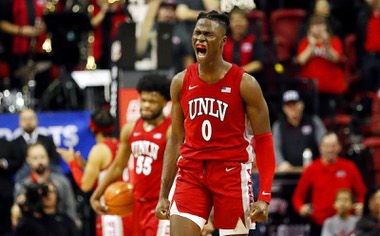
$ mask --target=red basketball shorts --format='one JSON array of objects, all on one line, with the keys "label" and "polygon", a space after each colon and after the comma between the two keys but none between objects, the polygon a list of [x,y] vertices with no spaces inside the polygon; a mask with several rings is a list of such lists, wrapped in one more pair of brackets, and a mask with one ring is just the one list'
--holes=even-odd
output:
[{"label": "red basketball shorts", "polygon": [[133,235],[136,236],[156,236],[158,227],[159,220],[155,217],[155,209],[158,202],[158,196],[156,200],[138,201],[135,200],[134,204],[133,213]]},{"label": "red basketball shorts", "polygon": [[251,164],[247,163],[218,161],[202,161],[180,158],[178,163],[179,171],[176,183],[173,200],[175,203],[179,212],[199,216],[207,221],[212,207],[214,205],[214,227],[221,229],[235,229],[239,217],[249,230],[250,222],[247,218],[253,199],[252,193],[251,172]]}]

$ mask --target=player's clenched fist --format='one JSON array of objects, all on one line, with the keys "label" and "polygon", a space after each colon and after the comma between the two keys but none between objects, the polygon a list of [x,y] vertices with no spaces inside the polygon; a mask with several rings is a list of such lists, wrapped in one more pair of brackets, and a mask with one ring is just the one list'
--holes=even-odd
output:
[{"label": "player's clenched fist", "polygon": [[267,220],[268,218],[268,203],[264,201],[259,201],[261,200],[254,202],[251,207],[251,212],[250,216],[251,220],[259,222],[263,222]]},{"label": "player's clenched fist", "polygon": [[156,218],[163,220],[168,220],[170,218],[170,214],[169,209],[170,203],[168,199],[166,198],[160,198],[156,207],[156,211],[155,214]]}]

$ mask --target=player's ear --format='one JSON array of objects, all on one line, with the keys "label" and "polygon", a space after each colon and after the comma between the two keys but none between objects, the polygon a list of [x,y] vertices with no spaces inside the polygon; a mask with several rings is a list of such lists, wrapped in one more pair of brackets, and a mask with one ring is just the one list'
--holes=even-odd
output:
[{"label": "player's ear", "polygon": [[222,48],[223,48],[226,42],[227,38],[227,36],[224,36],[222,39]]}]

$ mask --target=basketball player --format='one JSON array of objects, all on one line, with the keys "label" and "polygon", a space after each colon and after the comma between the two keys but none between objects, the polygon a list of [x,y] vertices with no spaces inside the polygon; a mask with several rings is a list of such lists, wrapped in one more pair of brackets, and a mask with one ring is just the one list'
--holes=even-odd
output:
[{"label": "basketball player", "polygon": [[[57,149],[57,151],[62,157],[62,158],[69,166],[75,181],[79,187],[84,192],[88,192],[94,188],[96,184],[100,182],[108,170],[108,168],[115,158],[119,143],[118,139],[112,137],[114,129],[114,120],[110,113],[102,108],[92,113],[90,120],[89,126],[95,137],[96,143],[90,150],[84,171],[82,170],[80,154],[74,152],[73,148],[67,149]],[[97,219],[96,228],[96,232],[97,236],[123,236],[123,225],[121,217],[108,215],[104,216],[99,215]]]},{"label": "basketball player", "polygon": [[140,118],[136,121],[125,124],[121,131],[120,140],[121,140],[117,155],[109,170],[100,184],[91,197],[90,202],[94,210],[99,214],[107,214],[107,210],[105,206],[101,205],[99,200],[107,186],[119,179],[130,158],[133,158],[134,171],[131,174],[130,178],[133,185],[134,206],[132,215],[133,221],[133,235],[140,236],[156,236],[159,220],[155,216],[155,210],[158,200],[163,162],[163,157],[167,139],[171,129],[171,119],[166,117],[163,112],[163,108],[170,99],[170,80],[163,76],[159,75],[147,74],[138,81],[137,89],[140,94]]},{"label": "basketball player", "polygon": [[[220,235],[247,235],[253,221],[264,222],[268,217],[268,207],[271,197],[271,188],[274,176],[275,164],[273,144],[267,105],[263,97],[261,89],[255,79],[239,67],[223,60],[222,51],[226,41],[226,33],[229,22],[228,17],[215,11],[200,13],[192,37],[192,43],[197,58],[197,62],[175,76],[172,81],[171,87],[172,109],[172,133],[166,147],[160,197],[156,210],[156,216],[160,219],[170,219],[170,235],[193,236],[199,235],[210,214],[210,210],[214,205],[214,227],[220,229]],[[256,161],[260,175],[260,192],[257,201],[253,203],[251,187],[251,167],[254,155],[249,142],[254,134]],[[168,194],[178,170],[177,178],[173,201],[169,203]]]}]

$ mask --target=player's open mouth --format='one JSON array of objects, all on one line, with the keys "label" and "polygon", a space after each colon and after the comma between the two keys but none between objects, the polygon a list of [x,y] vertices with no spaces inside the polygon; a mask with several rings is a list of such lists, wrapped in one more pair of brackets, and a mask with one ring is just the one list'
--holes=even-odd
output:
[{"label": "player's open mouth", "polygon": [[198,57],[202,57],[202,58],[206,56],[207,50],[205,45],[202,45],[198,44],[197,46],[196,44],[196,49],[197,55]]}]

